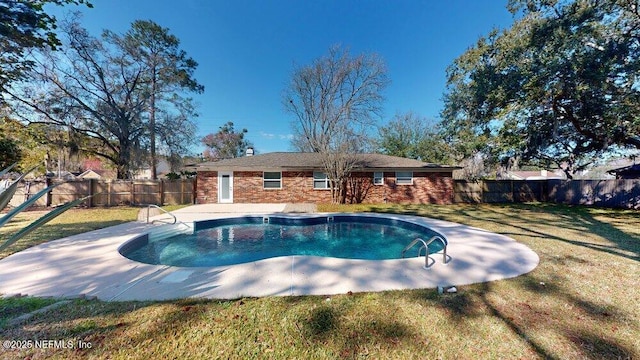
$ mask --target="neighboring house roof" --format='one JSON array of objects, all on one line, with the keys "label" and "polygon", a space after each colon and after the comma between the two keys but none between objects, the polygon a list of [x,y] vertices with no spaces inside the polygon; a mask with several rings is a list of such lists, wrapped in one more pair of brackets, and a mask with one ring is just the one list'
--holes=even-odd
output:
[{"label": "neighboring house roof", "polygon": [[66,180],[74,180],[77,176],[68,171],[52,172],[54,171],[47,171],[46,173],[46,177],[53,178],[60,178]]},{"label": "neighboring house roof", "polygon": [[111,170],[97,169],[98,170],[89,169],[78,175],[78,178],[87,179],[114,179],[116,176],[115,172]]},{"label": "neighboring house roof", "polygon": [[617,178],[618,177],[626,177],[624,178],[636,177],[640,178],[640,164],[636,164],[628,166],[615,169],[613,169],[606,172],[613,174],[615,174]]},{"label": "neighboring house roof", "polygon": [[[250,156],[242,157],[198,164],[195,168],[197,171],[242,170],[265,170],[322,170],[322,155],[318,153],[278,152],[274,152]],[[380,154],[356,154],[357,160],[356,168],[363,170],[393,170],[452,171],[461,167],[451,166],[428,163],[417,160]]]},{"label": "neighboring house roof", "polygon": [[566,177],[562,174],[559,174],[555,172],[548,170],[539,170],[535,171],[509,171],[500,176],[505,179],[520,180],[536,180],[559,179],[563,179]]},{"label": "neighboring house roof", "polygon": [[[171,166],[167,159],[163,156],[159,156],[156,166],[156,176],[159,178],[170,172],[171,172]],[[132,172],[132,177],[135,179],[152,179],[151,170],[151,166],[146,165],[142,168]]]}]

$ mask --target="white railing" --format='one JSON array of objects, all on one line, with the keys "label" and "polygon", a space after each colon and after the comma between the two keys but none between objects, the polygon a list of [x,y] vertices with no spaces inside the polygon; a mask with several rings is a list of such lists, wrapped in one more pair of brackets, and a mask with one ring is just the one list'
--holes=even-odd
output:
[{"label": "white railing", "polygon": [[440,241],[443,245],[443,263],[445,264],[448,262],[447,257],[447,241],[442,237],[436,234],[427,241],[420,238],[416,238],[403,249],[401,254],[404,259],[405,252],[411,248],[418,243],[422,243],[422,246],[418,250],[418,258],[423,248],[425,249],[425,268],[429,268],[429,250],[428,246],[435,241]]}]

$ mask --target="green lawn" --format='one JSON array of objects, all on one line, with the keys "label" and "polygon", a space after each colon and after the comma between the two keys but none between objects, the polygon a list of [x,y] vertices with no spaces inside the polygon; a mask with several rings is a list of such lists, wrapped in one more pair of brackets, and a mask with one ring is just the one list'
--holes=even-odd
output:
[{"label": "green lawn", "polygon": [[[0,339],[21,340],[48,339],[90,343],[91,349],[0,350],[0,357],[59,358],[131,358],[310,359],[356,358],[389,359],[403,358],[486,359],[603,359],[640,358],[640,212],[540,204],[505,205],[397,206],[389,205],[321,206],[319,211],[368,211],[411,214],[453,221],[505,234],[531,247],[540,257],[540,265],[533,272],[513,279],[459,287],[459,293],[441,296],[433,289],[349,294],[327,297],[310,296],[296,297],[247,298],[230,300],[187,300],[167,302],[127,302],[113,303],[79,300],[50,312],[38,315],[21,325],[0,330]],[[87,222],[93,210],[75,210],[49,230],[45,227],[38,237],[17,246],[24,248],[84,227],[112,225],[130,216],[127,209],[109,209]]]},{"label": "green lawn", "polygon": [[[77,208],[68,210],[48,223],[33,232],[0,253],[0,259],[27,248],[47,241],[123,223],[136,220],[139,208],[131,207],[115,207],[113,208],[95,208],[83,209]],[[0,228],[0,239],[3,239],[19,230],[46,213],[48,211],[27,211],[19,214],[6,225]]]}]

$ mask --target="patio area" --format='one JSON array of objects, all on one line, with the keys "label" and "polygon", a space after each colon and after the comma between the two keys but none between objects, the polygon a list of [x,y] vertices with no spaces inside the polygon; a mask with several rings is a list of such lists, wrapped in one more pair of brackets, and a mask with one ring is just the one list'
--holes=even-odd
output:
[{"label": "patio area", "polygon": [[[400,219],[424,225],[445,235],[449,239],[448,254],[451,258],[447,264],[442,263],[442,254],[432,254],[435,264],[427,269],[423,269],[424,257],[378,261],[302,256],[290,256],[267,259],[244,264],[203,268],[187,268],[144,264],[127,259],[118,252],[118,248],[128,240],[143,234],[161,231],[170,225],[147,224],[143,222],[132,222],[56,240],[30,248],[0,260],[0,293],[59,297],[85,295],[108,301],[141,300],[161,300],[183,298],[214,298],[227,299],[245,297],[303,295],[326,295],[343,293],[462,285],[514,277],[529,272],[537,266],[539,258],[532,250],[508,237],[455,223],[415,216],[371,214],[367,215]],[[312,206],[294,206],[282,204],[212,204],[191,206],[174,212],[179,221],[189,223],[199,220],[242,216],[250,214],[268,215],[273,214],[295,217],[314,215],[302,213],[314,210]],[[168,219],[167,215],[159,215],[153,219]]]}]

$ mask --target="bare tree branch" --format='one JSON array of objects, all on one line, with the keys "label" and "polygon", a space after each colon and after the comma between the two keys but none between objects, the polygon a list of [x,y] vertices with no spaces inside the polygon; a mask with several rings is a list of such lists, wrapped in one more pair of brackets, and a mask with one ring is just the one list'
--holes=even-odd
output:
[{"label": "bare tree branch", "polygon": [[383,61],[375,55],[363,54],[352,58],[346,49],[335,46],[329,49],[328,55],[315,60],[311,65],[299,67],[295,69],[290,83],[283,96],[283,104],[286,111],[293,115],[294,120],[292,124],[295,137],[291,143],[298,151],[317,152],[322,154],[323,165],[332,185],[332,194],[334,202],[345,202],[344,186],[348,176],[355,166],[355,153],[361,152],[369,136],[368,129],[374,128],[377,118],[381,116],[383,99],[382,92],[389,82]]}]

